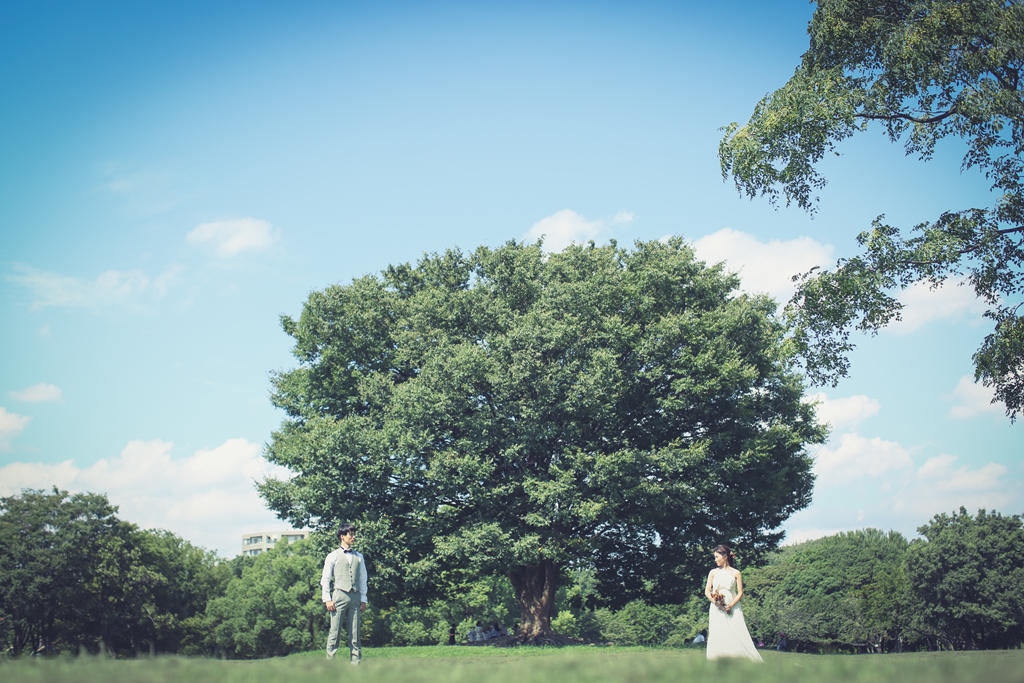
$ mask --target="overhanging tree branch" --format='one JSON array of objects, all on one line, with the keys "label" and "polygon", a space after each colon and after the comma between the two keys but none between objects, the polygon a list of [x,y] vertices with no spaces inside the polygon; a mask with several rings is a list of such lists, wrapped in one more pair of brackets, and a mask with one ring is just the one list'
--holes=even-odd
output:
[{"label": "overhanging tree branch", "polygon": [[[886,294],[890,289],[943,278],[942,272],[969,269],[976,296],[992,305],[1016,296],[1024,279],[1024,250],[1017,237],[1023,231],[1024,191],[1020,170],[1024,133],[1024,93],[1018,90],[1024,46],[1024,10],[1020,3],[997,0],[931,0],[927,3],[884,3],[884,12],[874,0],[819,0],[810,27],[810,47],[790,82],[759,101],[746,125],[730,124],[718,150],[723,174],[748,196],[785,197],[814,212],[810,190],[826,184],[815,166],[839,142],[866,129],[865,121],[885,122],[893,143],[906,133],[905,152],[929,161],[940,139],[957,137],[967,146],[961,168],[978,170],[991,181],[992,207],[960,211],[944,208],[923,239],[903,239],[898,229],[887,227],[878,240],[861,241],[866,251],[839,264],[842,271],[800,278],[805,299],[791,301],[794,341],[810,377],[833,382],[847,374],[851,329],[875,330],[897,318],[898,303]],[[1012,422],[1024,406],[1024,321],[1003,321],[996,309],[985,313],[998,324],[973,357],[977,380],[993,388]],[[998,224],[1014,226],[996,230]]]},{"label": "overhanging tree branch", "polygon": [[944,112],[925,118],[916,117],[902,112],[894,114],[878,114],[858,113],[854,114],[855,118],[874,120],[893,121],[902,120],[924,125],[937,123],[960,112],[957,106],[953,106],[952,108]]}]

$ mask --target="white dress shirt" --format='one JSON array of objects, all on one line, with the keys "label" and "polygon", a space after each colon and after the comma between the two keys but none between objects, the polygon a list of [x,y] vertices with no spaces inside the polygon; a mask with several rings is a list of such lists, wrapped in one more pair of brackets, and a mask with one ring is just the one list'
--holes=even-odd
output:
[{"label": "white dress shirt", "polygon": [[367,602],[367,575],[365,561],[360,553],[354,550],[345,551],[340,547],[326,556],[320,583],[322,590],[322,601],[325,603],[332,600],[331,591],[331,583],[334,577],[335,564],[339,561],[350,562],[353,556],[358,557],[363,563],[363,570],[360,574],[358,581],[358,587],[360,594],[360,602]]}]

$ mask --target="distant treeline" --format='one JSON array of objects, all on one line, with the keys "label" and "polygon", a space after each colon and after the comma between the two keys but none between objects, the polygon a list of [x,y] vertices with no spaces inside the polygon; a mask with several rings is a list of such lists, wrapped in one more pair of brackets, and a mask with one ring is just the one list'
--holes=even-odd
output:
[{"label": "distant treeline", "polygon": [[[322,559],[335,540],[319,536],[289,545],[285,540],[263,555],[225,560],[168,532],[141,529],[116,517],[116,509],[100,494],[70,494],[53,489],[0,499],[0,639],[7,654],[105,652],[123,656],[158,653],[258,658],[322,648],[328,626],[318,584]],[[759,568],[741,566],[747,593],[743,608],[753,637],[771,647],[786,632],[790,649],[836,652],[1007,648],[1020,646],[1024,624],[1024,528],[1021,517],[981,511],[973,517],[962,508],[958,513],[938,515],[918,530],[924,537],[910,542],[898,533],[866,529],[784,547]],[[621,604],[599,593],[595,570],[583,567],[570,572],[558,593],[553,630],[582,640],[622,644],[684,645],[707,626],[707,603],[701,594],[704,576],[679,577],[694,584],[694,596],[683,604],[651,605],[638,601]],[[363,630],[364,642],[372,646],[438,644],[447,642],[450,627],[455,624],[459,643],[477,622],[511,627],[518,618],[518,604],[505,577],[462,578],[450,586],[450,598],[418,605],[414,596],[388,595],[386,581],[373,585]]]},{"label": "distant treeline", "polygon": [[790,647],[811,651],[890,651],[950,649],[994,649],[1019,647],[1024,636],[1024,532],[1020,516],[1006,516],[982,510],[972,517],[963,507],[958,513],[938,515],[917,530],[923,538],[909,541],[897,533],[868,529],[840,534],[781,549],[767,565],[743,571],[748,595],[743,609],[753,632],[773,642],[779,632],[786,632]]}]

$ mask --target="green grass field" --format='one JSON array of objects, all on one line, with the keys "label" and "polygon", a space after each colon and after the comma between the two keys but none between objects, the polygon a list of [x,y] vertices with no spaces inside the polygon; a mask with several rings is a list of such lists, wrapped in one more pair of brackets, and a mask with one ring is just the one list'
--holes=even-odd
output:
[{"label": "green grass field", "polygon": [[29,659],[0,661],[0,680],[9,683],[125,683],[133,682],[258,683],[319,683],[342,680],[389,683],[578,683],[712,681],[716,683],[789,683],[833,681],[884,681],[888,683],[958,683],[971,680],[989,683],[1024,683],[1024,650],[1009,651],[864,655],[804,655],[764,651],[765,663],[758,665],[742,662],[707,662],[702,650],[686,650],[610,647],[536,648],[436,647],[366,649],[361,667],[355,668],[341,659],[328,663],[319,652],[261,661],[225,661],[171,657],[131,660],[84,658]]}]

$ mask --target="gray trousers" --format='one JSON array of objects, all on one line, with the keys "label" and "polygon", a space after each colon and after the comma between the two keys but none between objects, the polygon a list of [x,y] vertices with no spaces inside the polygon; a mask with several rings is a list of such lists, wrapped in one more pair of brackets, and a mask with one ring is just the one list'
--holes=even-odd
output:
[{"label": "gray trousers", "polygon": [[336,588],[331,595],[335,605],[335,611],[330,614],[330,630],[326,645],[326,657],[333,660],[339,648],[339,639],[343,626],[347,635],[351,658],[352,662],[357,662],[361,659],[360,636],[360,624],[361,620],[360,603],[360,594],[358,589],[348,592]]}]

